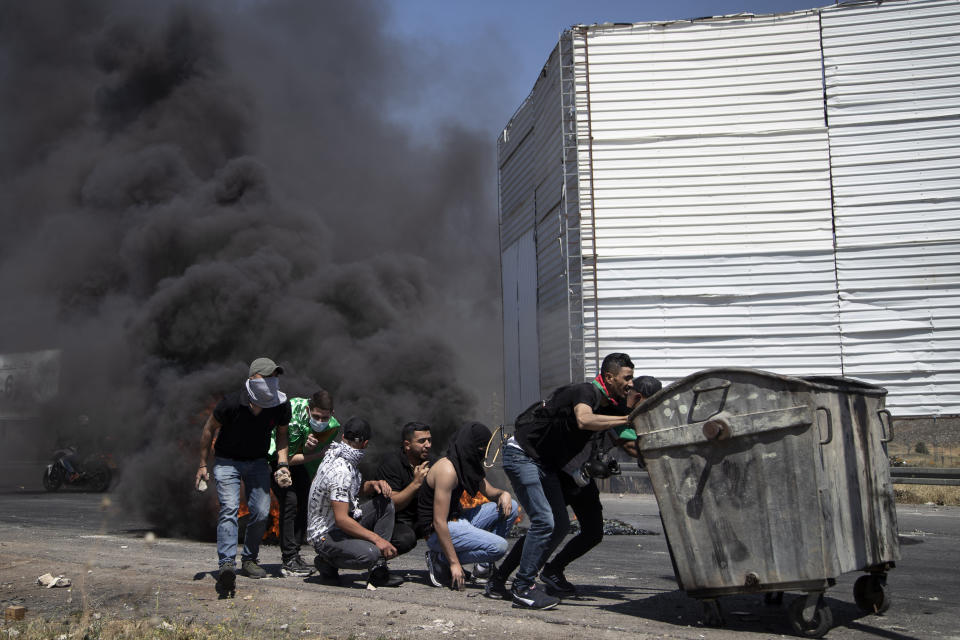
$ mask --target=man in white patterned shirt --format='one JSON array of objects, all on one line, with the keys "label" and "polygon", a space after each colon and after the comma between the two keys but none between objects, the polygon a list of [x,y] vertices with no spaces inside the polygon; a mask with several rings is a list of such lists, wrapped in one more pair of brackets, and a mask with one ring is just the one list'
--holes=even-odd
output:
[{"label": "man in white patterned shirt", "polygon": [[[374,586],[399,586],[403,580],[387,571],[386,561],[397,555],[397,550],[389,541],[393,533],[394,519],[394,508],[389,484],[382,480],[362,481],[358,466],[369,443],[371,429],[368,421],[354,417],[344,422],[342,440],[331,444],[318,469],[311,486],[308,501],[307,539],[314,547],[317,553],[315,564],[323,581],[339,582],[339,569],[360,569],[366,571],[368,583]],[[360,495],[373,497],[360,505]]]}]

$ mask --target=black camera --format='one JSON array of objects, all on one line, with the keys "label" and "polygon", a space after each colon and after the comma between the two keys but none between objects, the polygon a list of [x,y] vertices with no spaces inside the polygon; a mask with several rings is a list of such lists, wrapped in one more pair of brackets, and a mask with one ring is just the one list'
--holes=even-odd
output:
[{"label": "black camera", "polygon": [[572,475],[577,485],[581,486],[585,486],[589,483],[590,479],[603,479],[608,478],[614,475],[621,475],[621,470],[618,461],[605,454],[590,458],[581,465],[578,473],[573,473]]}]

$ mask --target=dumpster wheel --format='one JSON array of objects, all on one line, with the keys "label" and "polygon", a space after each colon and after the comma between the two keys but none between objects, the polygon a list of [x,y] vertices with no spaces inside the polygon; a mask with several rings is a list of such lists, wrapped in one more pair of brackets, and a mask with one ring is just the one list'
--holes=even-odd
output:
[{"label": "dumpster wheel", "polygon": [[[797,598],[789,605],[788,614],[792,629],[799,635],[806,637],[819,638],[825,635],[833,626],[833,618],[831,609],[824,603],[822,592],[812,592]],[[805,619],[804,613],[807,608],[809,620]]]},{"label": "dumpster wheel", "polygon": [[716,628],[723,627],[725,623],[724,617],[718,600],[714,599],[705,599],[702,601],[703,609],[704,625],[708,627],[712,627]]},{"label": "dumpster wheel", "polygon": [[860,577],[855,581],[853,593],[856,604],[861,610],[879,615],[888,610],[890,606],[890,600],[887,596],[885,587],[886,579],[885,574],[871,573]]}]

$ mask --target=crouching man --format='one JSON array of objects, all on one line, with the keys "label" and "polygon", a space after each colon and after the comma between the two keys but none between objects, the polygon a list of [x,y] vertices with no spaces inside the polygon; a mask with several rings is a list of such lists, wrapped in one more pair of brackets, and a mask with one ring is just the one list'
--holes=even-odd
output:
[{"label": "crouching man", "polygon": [[[389,541],[394,528],[394,511],[390,486],[380,479],[363,482],[358,466],[369,443],[372,431],[367,421],[354,417],[344,422],[341,441],[331,443],[320,465],[312,483],[308,500],[307,540],[314,546],[316,552],[315,565],[323,581],[335,583],[339,581],[339,569],[357,569],[365,571],[368,585],[398,587],[403,579],[388,572],[386,561],[398,555],[396,549]],[[373,497],[361,505],[358,500],[361,495]]]},{"label": "crouching man", "polygon": [[[424,523],[421,533],[428,540],[427,567],[431,584],[438,587],[447,584],[453,589],[462,590],[465,580],[464,563],[493,563],[505,554],[508,546],[505,536],[518,516],[518,508],[508,492],[491,486],[485,477],[484,459],[491,432],[487,427],[479,423],[471,423],[458,430],[451,440],[446,456],[440,459],[429,469],[418,496],[418,523]],[[492,501],[466,511],[461,510],[460,499],[462,494],[475,495],[478,491]]]}]

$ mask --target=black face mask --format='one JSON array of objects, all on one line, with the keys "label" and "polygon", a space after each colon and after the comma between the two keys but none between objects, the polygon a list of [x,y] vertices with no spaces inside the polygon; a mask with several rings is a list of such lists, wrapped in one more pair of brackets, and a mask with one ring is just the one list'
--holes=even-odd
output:
[{"label": "black face mask", "polygon": [[490,429],[481,423],[475,422],[464,425],[454,435],[449,446],[447,456],[453,465],[458,476],[458,480],[468,495],[473,496],[480,490],[485,476],[485,470],[483,463],[487,445],[492,435]]}]

